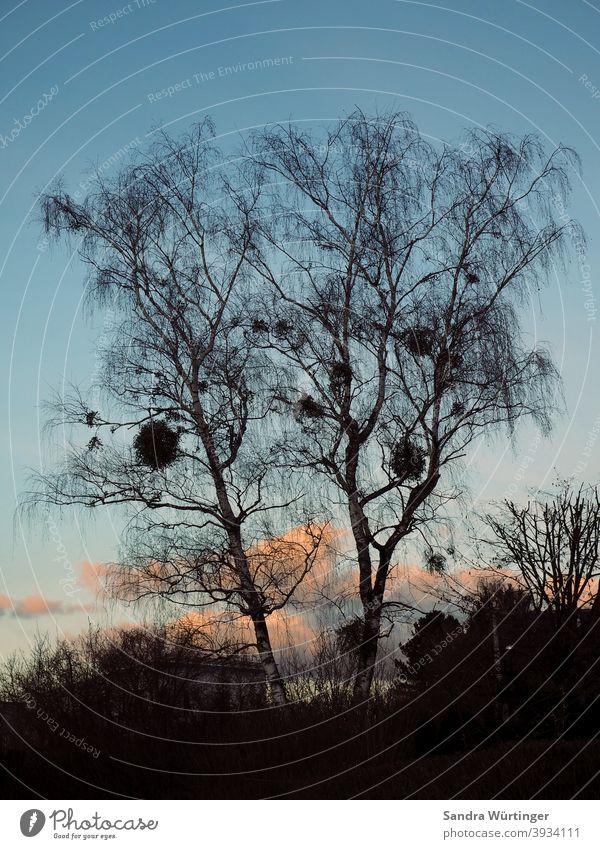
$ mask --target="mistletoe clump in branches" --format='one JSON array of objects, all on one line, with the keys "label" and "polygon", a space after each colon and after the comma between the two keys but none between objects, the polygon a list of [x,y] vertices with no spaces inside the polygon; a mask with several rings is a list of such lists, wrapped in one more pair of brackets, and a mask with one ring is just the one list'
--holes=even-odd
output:
[{"label": "mistletoe clump in branches", "polygon": [[165,468],[173,464],[177,458],[179,445],[180,431],[172,428],[165,422],[161,420],[156,421],[152,420],[141,425],[134,441],[134,447],[136,458],[139,463],[158,470]]},{"label": "mistletoe clump in branches", "polygon": [[394,474],[406,481],[417,481],[421,479],[425,471],[427,463],[427,457],[426,453],[423,449],[407,436],[394,445],[391,454],[390,465]]}]

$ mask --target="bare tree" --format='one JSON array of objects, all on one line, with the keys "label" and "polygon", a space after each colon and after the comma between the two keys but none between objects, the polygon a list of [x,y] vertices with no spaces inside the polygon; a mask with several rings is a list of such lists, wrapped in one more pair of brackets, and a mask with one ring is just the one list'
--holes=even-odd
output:
[{"label": "bare tree", "polygon": [[500,425],[512,430],[519,419],[531,415],[544,430],[549,428],[556,372],[544,349],[527,350],[519,327],[518,298],[527,291],[537,291],[555,258],[560,258],[568,225],[556,220],[568,190],[569,151],[561,148],[547,155],[535,137],[516,139],[492,130],[473,130],[460,146],[427,144],[407,116],[393,115],[370,119],[357,111],[318,138],[293,126],[276,126],[259,135],[250,158],[268,186],[262,200],[261,249],[252,253],[251,262],[265,283],[252,328],[286,374],[287,386],[279,400],[294,412],[298,426],[290,429],[286,452],[288,465],[321,475],[342,498],[354,538],[363,615],[363,630],[355,692],[359,701],[368,698],[374,670],[388,578],[400,540],[434,521],[439,509],[458,493],[448,474],[479,435],[490,436]]},{"label": "bare tree", "polygon": [[498,567],[516,569],[539,611],[547,610],[552,613],[557,630],[574,628],[579,609],[590,608],[600,615],[600,596],[597,582],[600,577],[600,495],[597,487],[580,487],[574,491],[568,484],[562,486],[553,498],[547,501],[530,500],[525,507],[507,499],[495,514],[487,513],[484,519],[492,534],[489,543],[494,565]]},{"label": "bare tree", "polygon": [[133,567],[145,593],[150,590],[176,601],[205,605],[224,604],[252,620],[257,649],[276,703],[287,699],[268,633],[267,616],[286,605],[311,565],[321,535],[317,525],[293,570],[284,556],[283,543],[259,557],[250,549],[282,516],[290,520],[297,498],[272,472],[268,463],[270,401],[267,358],[250,342],[242,321],[249,290],[248,257],[253,245],[253,212],[260,196],[257,185],[232,186],[232,169],[212,143],[212,126],[207,120],[177,142],[162,133],[151,149],[109,183],[98,177],[87,198],[79,204],[61,188],[43,199],[45,230],[54,237],[72,236],[89,271],[88,292],[93,304],[110,305],[113,322],[100,355],[104,368],[90,400],[76,388],[56,405],[54,424],[89,427],[87,445],[81,446],[80,429],[59,470],[41,476],[28,503],[96,507],[119,504],[132,508],[121,574]]}]

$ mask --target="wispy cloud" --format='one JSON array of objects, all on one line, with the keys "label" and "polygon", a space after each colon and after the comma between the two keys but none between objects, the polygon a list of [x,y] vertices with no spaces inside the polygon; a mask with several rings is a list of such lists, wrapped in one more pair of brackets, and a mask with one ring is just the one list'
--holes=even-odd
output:
[{"label": "wispy cloud", "polygon": [[85,612],[90,612],[94,606],[84,603],[74,603],[61,600],[49,599],[37,592],[20,599],[12,599],[5,595],[0,595],[0,616],[5,614],[22,618],[36,618],[48,615],[62,615]]}]

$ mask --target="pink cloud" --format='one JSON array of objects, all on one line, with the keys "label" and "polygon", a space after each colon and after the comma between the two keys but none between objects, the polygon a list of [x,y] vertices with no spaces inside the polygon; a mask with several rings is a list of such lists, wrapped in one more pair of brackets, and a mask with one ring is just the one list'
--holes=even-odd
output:
[{"label": "pink cloud", "polygon": [[26,618],[34,618],[46,615],[62,615],[80,612],[89,612],[93,609],[91,605],[80,603],[68,603],[61,600],[47,599],[41,594],[32,594],[21,599],[11,600],[8,596],[0,595],[0,615],[5,611],[9,611],[15,616]]},{"label": "pink cloud", "polygon": [[106,564],[89,562],[90,561],[82,561],[79,565],[79,574],[77,580],[77,585],[82,588],[90,591],[94,597],[104,597],[106,594],[106,581],[109,576],[110,567]]}]

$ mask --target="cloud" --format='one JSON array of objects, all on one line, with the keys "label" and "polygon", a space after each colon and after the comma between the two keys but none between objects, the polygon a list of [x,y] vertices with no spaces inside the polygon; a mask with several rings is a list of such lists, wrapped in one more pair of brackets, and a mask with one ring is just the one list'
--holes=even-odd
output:
[{"label": "cloud", "polygon": [[[259,585],[263,579],[268,582],[271,564],[275,562],[279,569],[293,577],[295,572],[305,568],[307,557],[311,557],[312,567],[294,594],[291,603],[283,610],[276,610],[268,619],[273,647],[277,652],[292,647],[309,651],[321,630],[339,624],[341,610],[348,616],[360,613],[358,568],[355,562],[351,537],[347,529],[326,525],[310,530],[304,527],[296,527],[276,537],[258,541],[247,551]],[[442,596],[459,596],[472,591],[485,575],[481,570],[473,569],[452,570],[450,575],[431,574],[421,566],[413,563],[397,563],[390,572],[386,600],[404,605],[407,610],[426,612],[439,604]],[[217,607],[192,610],[175,618],[170,625],[174,633],[179,629],[196,631],[209,644],[215,646],[253,643],[255,639],[250,620],[231,609]],[[84,561],[79,564],[77,586],[92,595],[100,605],[110,597],[116,576],[125,577],[115,564]],[[169,568],[163,564],[149,564],[142,575],[131,569],[131,589],[140,591],[140,579],[148,592],[159,590],[163,572]],[[71,612],[75,605],[66,605],[55,602],[56,607],[49,610],[37,599],[24,600],[19,615],[26,616]],[[121,585],[121,598],[127,599],[125,587]],[[314,550],[315,540],[320,535],[320,545]]]},{"label": "cloud", "polygon": [[[167,630],[171,638],[176,641],[186,634],[194,634],[199,643],[207,648],[248,645],[254,644],[256,639],[249,617],[233,615],[231,611],[221,611],[213,609],[205,609],[186,613],[167,625]],[[311,646],[316,637],[316,632],[307,615],[278,610],[268,617],[272,648],[278,652],[294,647],[305,648]]]},{"label": "cloud", "polygon": [[46,615],[64,615],[81,612],[91,612],[93,606],[82,603],[70,603],[60,600],[48,599],[41,594],[32,594],[20,599],[12,599],[5,595],[0,595],[0,616],[6,612],[14,616],[22,618],[36,618]]},{"label": "cloud", "polygon": [[461,602],[465,597],[476,593],[482,581],[498,580],[518,585],[518,573],[508,569],[463,568],[455,569],[440,573],[432,573],[420,566],[413,564],[397,564],[392,570],[388,583],[389,600],[399,601],[425,612],[445,601],[452,601],[461,606]]},{"label": "cloud", "polygon": [[90,591],[94,597],[102,598],[106,596],[106,585],[110,572],[110,565],[101,563],[95,563],[88,561],[82,561],[79,565],[79,574],[77,580],[77,586]]}]

